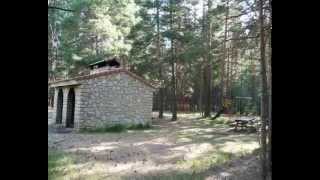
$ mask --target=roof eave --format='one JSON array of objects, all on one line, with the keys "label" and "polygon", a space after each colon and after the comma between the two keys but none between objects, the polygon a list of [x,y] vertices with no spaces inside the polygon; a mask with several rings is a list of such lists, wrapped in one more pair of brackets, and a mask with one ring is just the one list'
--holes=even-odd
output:
[{"label": "roof eave", "polygon": [[89,64],[89,66],[95,65],[99,63],[104,62],[106,60],[102,60]]},{"label": "roof eave", "polygon": [[117,70],[106,72],[102,72],[97,74],[93,74],[89,75],[81,76],[71,79],[63,80],[49,83],[51,87],[65,86],[76,85],[80,85],[79,81],[77,80],[81,80],[93,78],[101,76],[115,74],[123,72],[127,74],[135,79],[139,80],[141,82],[147,86],[153,89],[154,90],[158,89],[157,88],[148,82],[148,81],[141,77],[131,72],[124,69],[117,69]]},{"label": "roof eave", "polygon": [[56,82],[50,83],[50,87],[58,87],[69,86],[73,86],[80,85],[82,84],[78,81],[74,80],[68,80],[70,81],[66,81]]}]

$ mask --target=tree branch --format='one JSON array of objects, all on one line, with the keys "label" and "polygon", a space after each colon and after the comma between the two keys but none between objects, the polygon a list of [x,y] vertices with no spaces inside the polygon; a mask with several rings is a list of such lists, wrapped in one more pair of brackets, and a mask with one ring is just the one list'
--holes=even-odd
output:
[{"label": "tree branch", "polygon": [[[228,41],[235,40],[239,40],[252,39],[259,38],[259,35],[255,36],[244,36],[237,38],[232,38],[224,40],[223,42]],[[219,36],[219,38],[222,38],[224,36]]]},{"label": "tree branch", "polygon": [[65,11],[72,12],[76,12],[74,10],[62,8],[53,6],[48,6],[48,9],[52,9]]},{"label": "tree branch", "polygon": [[235,40],[241,40],[250,39],[254,39],[259,38],[259,35],[255,36],[248,36],[236,38],[231,38],[226,40],[226,41]]},{"label": "tree branch", "polygon": [[[239,14],[231,16],[228,16],[228,18],[224,18],[226,17],[222,18],[216,17],[217,19],[222,20],[229,19],[227,20],[237,18],[242,16],[245,15],[249,14],[250,13],[255,12],[252,10],[256,7],[253,5],[248,8],[240,12]],[[271,8],[267,6],[263,8],[266,10],[271,10]],[[251,8],[251,12],[250,10]]]}]

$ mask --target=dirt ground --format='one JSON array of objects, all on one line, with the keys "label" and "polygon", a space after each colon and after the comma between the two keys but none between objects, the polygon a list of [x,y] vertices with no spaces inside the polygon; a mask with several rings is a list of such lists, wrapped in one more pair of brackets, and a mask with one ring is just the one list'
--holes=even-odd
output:
[{"label": "dirt ground", "polygon": [[[205,174],[207,179],[219,179],[219,177],[234,177],[231,179],[259,179],[258,169],[258,161],[256,156],[250,155],[258,146],[257,135],[253,133],[244,133],[234,132],[231,128],[224,124],[214,124],[209,120],[199,118],[200,114],[178,114],[178,121],[174,122],[170,122],[170,114],[165,114],[165,118],[161,120],[155,118],[153,121],[153,128],[146,130],[137,130],[120,133],[103,133],[99,134],[71,133],[54,133],[48,129],[48,149],[53,149],[72,154],[76,159],[71,168],[76,172],[67,179],[89,179],[85,177],[100,177],[94,179],[115,179],[125,177],[154,176],[161,174],[169,174],[175,172],[184,172],[191,173],[197,171]],[[203,163],[214,155],[222,152],[234,155],[229,162],[212,168],[210,163]]]}]

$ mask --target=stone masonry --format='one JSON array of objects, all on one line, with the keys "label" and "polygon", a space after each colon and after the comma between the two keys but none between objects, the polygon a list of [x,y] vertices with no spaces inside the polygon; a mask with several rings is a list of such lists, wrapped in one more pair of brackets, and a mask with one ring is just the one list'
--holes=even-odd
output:
[{"label": "stone masonry", "polygon": [[53,83],[51,87],[55,87],[55,95],[53,115],[52,116],[55,122],[56,115],[58,91],[59,89],[63,89],[63,97],[62,124],[59,126],[65,126],[66,122],[67,101],[70,88],[74,88],[75,92],[74,126],[75,129],[84,128],[94,128],[103,127],[107,125],[122,124],[128,125],[135,124],[144,124],[151,123],[152,113],[152,100],[154,89],[151,85],[148,85],[134,74],[125,70],[115,70],[115,71],[99,75],[90,75],[83,78],[77,78]]}]

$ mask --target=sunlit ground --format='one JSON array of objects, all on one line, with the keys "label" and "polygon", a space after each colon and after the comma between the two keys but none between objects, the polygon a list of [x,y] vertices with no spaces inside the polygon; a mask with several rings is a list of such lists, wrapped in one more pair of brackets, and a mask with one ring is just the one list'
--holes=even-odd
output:
[{"label": "sunlit ground", "polygon": [[[144,177],[144,178],[174,174],[180,175],[185,179],[195,173],[203,173],[215,167],[251,153],[258,148],[257,135],[253,133],[243,133],[235,132],[225,123],[231,118],[227,117],[221,117],[215,121],[200,118],[200,114],[191,113],[187,114],[178,113],[178,121],[170,122],[170,113],[164,113],[165,119],[159,120],[155,118],[153,124],[153,128],[146,130],[132,130],[120,133],[86,134],[77,133],[67,134],[48,134],[48,147],[50,150],[48,155],[49,173],[49,179],[127,179],[131,177]],[[57,156],[54,152],[62,152]],[[154,117],[158,116],[155,112]]]}]

